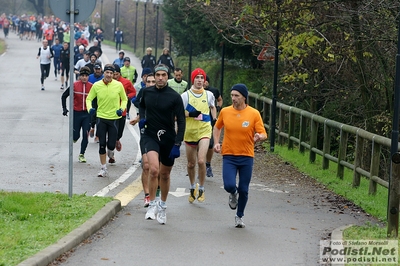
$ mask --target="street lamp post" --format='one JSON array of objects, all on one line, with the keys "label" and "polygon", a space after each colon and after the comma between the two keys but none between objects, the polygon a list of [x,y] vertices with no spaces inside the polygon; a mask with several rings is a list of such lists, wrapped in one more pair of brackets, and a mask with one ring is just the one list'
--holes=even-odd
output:
[{"label": "street lamp post", "polygon": [[119,25],[120,21],[120,4],[122,0],[117,0],[118,4],[118,9],[117,18],[117,22],[116,27],[117,27],[121,26]]},{"label": "street lamp post", "polygon": [[103,20],[103,0],[101,0],[101,4],[100,17],[100,28],[103,29],[103,22],[102,24]]},{"label": "street lamp post", "polygon": [[[397,51],[396,58],[395,75],[394,98],[394,105],[392,126],[391,141],[391,149],[390,149],[392,160],[396,157],[398,151],[399,133],[399,122],[400,100],[400,19],[399,21]],[[396,237],[398,232],[399,206],[399,197],[398,178],[398,173],[393,173],[393,164],[392,162],[390,169],[389,181],[387,213],[388,227],[387,235],[392,235],[395,230]],[[397,172],[399,170],[397,166],[396,168]]]},{"label": "street lamp post", "polygon": [[137,27],[138,11],[138,0],[136,1],[135,22],[135,27],[134,42],[134,51],[136,54],[137,40]]},{"label": "street lamp post", "polygon": [[157,54],[158,40],[158,30],[159,14],[159,6],[157,3],[156,6],[157,4],[156,9],[156,29],[155,44],[155,58],[157,58]]},{"label": "street lamp post", "polygon": [[144,27],[143,34],[143,54],[145,54],[145,47],[146,39],[145,41],[146,37],[146,21],[147,5],[147,0],[144,5],[144,25],[143,29]]},{"label": "street lamp post", "polygon": [[115,9],[114,24],[114,33],[113,33],[114,35],[116,30],[116,26],[117,22],[116,24],[117,18],[117,2],[119,1],[115,0]]},{"label": "street lamp post", "polygon": [[273,90],[272,95],[271,116],[270,138],[270,152],[274,152],[275,141],[276,119],[276,109],[277,93],[278,71],[278,65],[279,59],[278,61],[279,53],[279,41],[280,19],[280,7],[282,0],[276,0],[278,15],[279,16],[277,22],[275,39],[274,62],[274,71]]}]

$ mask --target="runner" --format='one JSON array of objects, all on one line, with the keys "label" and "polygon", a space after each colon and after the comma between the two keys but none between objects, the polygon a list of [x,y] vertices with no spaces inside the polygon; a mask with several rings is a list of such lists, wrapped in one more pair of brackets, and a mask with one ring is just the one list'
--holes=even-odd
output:
[{"label": "runner", "polygon": [[39,51],[37,55],[37,59],[40,58],[40,62],[41,78],[40,77],[41,83],[41,90],[45,90],[44,84],[44,80],[49,76],[51,63],[51,59],[54,55],[52,50],[51,47],[48,47],[48,41],[43,39],[42,43],[42,47],[39,48]]},{"label": "runner", "polygon": [[[127,103],[127,97],[123,85],[119,82],[113,79],[113,74],[115,71],[114,65],[108,64],[104,68],[104,78],[93,85],[86,100],[87,109],[92,116],[95,112],[97,116],[97,130],[96,134],[99,138],[99,153],[101,168],[98,174],[98,177],[105,177],[108,173],[106,162],[107,154],[109,158],[113,158],[118,132],[117,121],[122,115]],[[92,100],[97,97],[97,110],[92,107]]]},{"label": "runner", "polygon": [[[80,72],[79,81],[75,81],[73,85],[74,94],[73,113],[73,140],[75,144],[80,137],[80,133],[82,130],[82,138],[80,152],[78,159],[82,163],[86,163],[86,159],[84,155],[88,144],[88,134],[90,127],[90,114],[87,112],[86,101],[87,96],[92,86],[91,82],[88,82],[88,78],[90,71],[88,67],[81,67]],[[63,115],[66,117],[69,111],[66,107],[66,100],[70,93],[70,88],[68,87],[62,95],[61,99],[63,111]]]},{"label": "runner", "polygon": [[[167,82],[169,70],[167,66],[161,64],[156,66],[154,70],[156,81],[156,85],[143,90],[143,95],[140,102],[140,106],[139,115],[140,115],[139,128],[144,131],[141,138],[149,163],[149,183],[150,203],[144,219],[154,220],[157,216],[157,221],[162,224],[166,224],[166,202],[169,190],[170,182],[170,174],[174,164],[174,160],[180,156],[180,147],[183,137],[185,126],[185,117],[182,100],[179,94],[169,87]],[[156,202],[155,198],[159,174],[160,176],[161,200]],[[175,119],[177,123],[177,132],[175,129]]]},{"label": "runner", "polygon": [[[204,89],[204,83],[206,79],[206,74],[203,69],[197,67],[191,74],[192,87],[181,95],[185,110],[186,118],[186,127],[184,137],[187,160],[187,168],[190,184],[190,194],[188,198],[189,202],[193,203],[196,199],[200,202],[204,202],[205,198],[205,191],[204,187],[206,172],[206,156],[210,140],[212,134],[211,117],[216,120],[216,115],[215,100],[214,96],[211,92]],[[196,172],[196,163],[198,166],[198,174],[199,184],[195,184]]]}]

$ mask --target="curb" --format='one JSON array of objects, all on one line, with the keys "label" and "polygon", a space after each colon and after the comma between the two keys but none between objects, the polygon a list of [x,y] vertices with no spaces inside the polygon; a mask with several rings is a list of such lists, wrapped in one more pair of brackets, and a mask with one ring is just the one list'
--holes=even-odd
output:
[{"label": "curb", "polygon": [[92,217],[87,221],[67,235],[54,244],[48,247],[22,262],[17,266],[46,266],[52,262],[58,257],[77,246],[84,240],[89,237],[97,231],[111,219],[118,212],[122,209],[120,200],[113,200],[107,204]]},{"label": "curb", "polygon": [[[342,226],[333,230],[331,234],[331,240],[338,240],[343,241],[343,231],[348,228],[353,226],[353,224],[349,224],[349,225]],[[346,264],[342,263],[338,263],[334,265],[343,266]],[[343,248],[343,245],[339,246],[335,246],[335,248]],[[344,256],[343,257],[344,259]]]}]

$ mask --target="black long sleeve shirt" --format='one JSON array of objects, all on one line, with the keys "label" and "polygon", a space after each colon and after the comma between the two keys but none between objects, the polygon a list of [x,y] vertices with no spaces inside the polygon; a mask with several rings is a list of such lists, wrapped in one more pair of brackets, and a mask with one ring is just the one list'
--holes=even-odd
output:
[{"label": "black long sleeve shirt", "polygon": [[[183,140],[185,128],[185,116],[183,104],[181,96],[178,93],[168,86],[159,89],[154,86],[152,86],[141,90],[143,94],[140,100],[139,109],[139,114],[141,119],[146,118],[146,128],[144,134],[160,142],[171,141],[180,145]],[[178,128],[177,133],[175,130],[175,117]],[[161,135],[160,132],[164,130],[165,130]]]}]

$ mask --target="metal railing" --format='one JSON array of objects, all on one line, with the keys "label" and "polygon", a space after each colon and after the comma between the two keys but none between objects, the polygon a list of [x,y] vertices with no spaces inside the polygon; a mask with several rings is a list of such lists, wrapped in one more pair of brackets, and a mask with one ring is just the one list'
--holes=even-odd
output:
[{"label": "metal railing", "polygon": [[[391,139],[371,133],[360,128],[337,122],[295,107],[290,106],[277,102],[277,125],[275,133],[280,145],[287,143],[289,149],[293,149],[296,143],[300,152],[304,153],[307,148],[309,151],[309,159],[311,163],[314,163],[318,154],[322,157],[322,169],[329,169],[329,162],[335,162],[337,165],[336,173],[338,178],[343,179],[345,167],[353,171],[353,176],[352,185],[358,188],[362,176],[369,178],[369,194],[375,194],[377,189],[377,183],[383,187],[388,188],[390,184],[383,177],[385,171],[380,171],[381,161],[390,162],[390,154],[383,156],[383,149],[390,150],[391,143]],[[271,119],[271,110],[272,100],[249,91],[248,100],[248,104],[260,111],[266,128],[270,131]],[[369,151],[370,164],[369,169],[363,169],[362,164],[365,150]],[[331,152],[331,142],[333,131],[337,132],[336,143],[338,147],[335,152]],[[349,144],[351,145],[352,154],[347,154]],[[323,149],[318,148],[318,140],[320,140],[320,146]],[[370,149],[365,149],[366,145],[371,145]],[[351,144],[348,139],[352,140]]]}]

